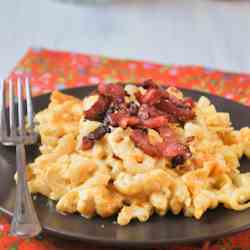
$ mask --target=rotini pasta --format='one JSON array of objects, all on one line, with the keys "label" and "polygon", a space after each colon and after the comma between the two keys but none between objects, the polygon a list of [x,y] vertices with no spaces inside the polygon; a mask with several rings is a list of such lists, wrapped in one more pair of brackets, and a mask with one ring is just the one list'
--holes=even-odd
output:
[{"label": "rotini pasta", "polygon": [[[62,213],[79,213],[86,218],[91,218],[96,214],[104,218],[118,213],[117,222],[121,225],[126,225],[133,219],[137,219],[141,222],[147,221],[154,212],[163,217],[169,211],[178,215],[182,210],[185,215],[198,219],[209,209],[213,209],[222,203],[227,209],[242,210],[250,207],[250,173],[239,173],[239,159],[244,155],[250,158],[250,128],[245,127],[237,131],[232,127],[229,113],[217,112],[215,107],[206,97],[202,97],[195,103],[193,108],[195,116],[180,125],[175,122],[171,122],[170,127],[178,136],[181,143],[188,145],[191,155],[176,165],[169,157],[153,156],[150,152],[146,153],[141,145],[137,145],[130,135],[134,125],[127,126],[128,121],[135,124],[134,120],[121,120],[120,126],[112,126],[111,130],[104,134],[86,149],[82,149],[82,139],[102,125],[100,121],[89,119],[82,113],[97,104],[98,96],[92,95],[82,101],[56,91],[52,93],[48,108],[36,114],[37,130],[41,137],[41,154],[28,167],[28,181],[30,192],[39,193],[57,201],[57,210]],[[145,98],[145,88],[132,85],[125,85],[126,96],[125,101],[138,105],[138,93]],[[159,153],[160,145],[171,138],[163,139],[158,129],[148,128],[148,135],[149,145],[156,148],[155,154]],[[171,87],[165,91],[179,100],[185,99],[180,91]],[[93,138],[97,135],[92,133]],[[165,155],[170,153],[165,151]]]}]

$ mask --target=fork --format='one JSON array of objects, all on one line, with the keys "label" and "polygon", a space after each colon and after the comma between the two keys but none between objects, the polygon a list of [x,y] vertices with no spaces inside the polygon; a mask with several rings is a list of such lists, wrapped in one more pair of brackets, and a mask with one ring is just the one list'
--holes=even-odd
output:
[{"label": "fork", "polygon": [[[31,89],[29,79],[22,80],[18,78],[16,82],[17,86],[17,105],[18,115],[15,108],[14,82],[11,80],[6,81],[0,80],[0,141],[3,145],[10,146],[16,146],[16,160],[17,176],[16,199],[14,212],[11,224],[10,234],[12,235],[24,237],[32,237],[38,235],[42,229],[33,205],[32,199],[28,189],[26,178],[26,159],[25,144],[34,144],[37,140],[37,135],[34,130],[33,113],[31,94]],[[25,111],[22,98],[24,90],[24,84],[25,86],[27,117],[27,126],[25,125],[24,116]],[[8,90],[8,109],[5,109],[5,99],[7,90]],[[9,113],[9,122],[7,121],[6,116],[7,110]],[[9,88],[5,91],[6,86],[7,84]]]}]

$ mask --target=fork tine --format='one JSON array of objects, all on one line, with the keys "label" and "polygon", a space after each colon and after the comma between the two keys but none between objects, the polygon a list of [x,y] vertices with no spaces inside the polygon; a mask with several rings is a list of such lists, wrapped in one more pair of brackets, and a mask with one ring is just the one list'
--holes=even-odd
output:
[{"label": "fork tine", "polygon": [[6,123],[5,108],[5,85],[4,80],[0,80],[0,134],[1,140],[5,139],[7,136],[7,127]]},{"label": "fork tine", "polygon": [[9,115],[10,131],[10,136],[15,136],[16,134],[15,116],[15,112],[14,107],[15,109],[14,102],[14,96],[13,81],[11,80],[9,80]]},{"label": "fork tine", "polygon": [[27,111],[28,125],[28,129],[29,127],[30,132],[33,132],[34,127],[33,116],[33,111],[32,98],[30,82],[28,78],[26,78],[25,83],[26,95]]},{"label": "fork tine", "polygon": [[22,91],[23,87],[22,80],[19,78],[17,81],[17,88],[18,92],[17,90],[18,100],[18,126],[20,135],[23,136],[24,134],[24,117],[23,106],[22,95]]}]

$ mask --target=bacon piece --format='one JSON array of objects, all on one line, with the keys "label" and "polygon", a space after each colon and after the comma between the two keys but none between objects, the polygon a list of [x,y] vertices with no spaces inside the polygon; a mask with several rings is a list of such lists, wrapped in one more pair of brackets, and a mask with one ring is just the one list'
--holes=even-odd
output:
[{"label": "bacon piece", "polygon": [[118,112],[114,113],[107,115],[107,118],[110,125],[114,127],[120,126],[124,128],[125,128],[129,126],[133,127],[140,124],[140,120],[139,118],[135,116],[131,116],[124,114],[121,112]]},{"label": "bacon piece", "polygon": [[162,138],[163,138],[163,140],[169,143],[172,143],[177,141],[178,139],[176,133],[175,134],[174,130],[167,126],[163,127],[162,127],[157,130]]},{"label": "bacon piece", "polygon": [[168,99],[178,107],[181,108],[186,109],[190,109],[194,107],[194,101],[191,97],[182,99],[180,99],[173,95],[171,95],[168,93],[167,92],[168,96],[167,99]]},{"label": "bacon piece", "polygon": [[150,108],[148,105],[144,104],[140,106],[138,113],[138,117],[142,120],[146,120],[150,118],[150,112],[149,108]]},{"label": "bacon piece", "polygon": [[134,129],[131,134],[130,136],[133,141],[137,147],[141,149],[147,154],[153,157],[160,157],[161,155],[159,151],[158,153],[157,147],[153,147],[155,146],[150,143],[147,133],[144,132],[140,129]]},{"label": "bacon piece", "polygon": [[114,127],[117,127],[119,124],[119,120],[121,120],[121,119],[124,115],[122,113],[117,112],[115,113],[106,114],[108,115],[105,117],[105,119],[107,122],[109,124]]},{"label": "bacon piece", "polygon": [[128,105],[128,113],[131,115],[137,115],[138,111],[139,111],[139,107],[133,102],[130,102]]},{"label": "bacon piece", "polygon": [[129,126],[133,127],[140,124],[140,119],[138,117],[132,116],[128,116],[126,117],[122,117],[118,122],[119,125],[123,128],[125,128]]},{"label": "bacon piece", "polygon": [[98,86],[98,92],[102,95],[112,97],[116,99],[121,97],[122,101],[125,95],[125,93],[124,86],[121,84],[108,84],[100,83]]},{"label": "bacon piece", "polygon": [[180,156],[180,155],[184,157],[184,159],[186,159],[190,157],[191,155],[189,148],[183,144],[182,144],[178,142],[173,142],[171,143],[165,142],[160,144],[159,143],[158,147],[161,152],[162,156],[167,158],[171,159],[175,157]]},{"label": "bacon piece", "polygon": [[104,123],[106,124],[110,124],[110,125],[115,127],[119,125],[119,122],[123,117],[128,116],[128,111],[126,103],[120,103],[112,102],[109,108],[106,113],[106,115],[104,119]]},{"label": "bacon piece", "polygon": [[[143,105],[142,105],[139,111],[137,116],[133,115],[130,115],[129,110],[129,108],[122,108],[121,110],[115,111],[113,112],[115,113],[108,113],[106,117],[107,124],[109,124],[115,127],[120,126],[124,128],[128,126],[134,127],[147,128],[158,128],[163,126],[167,124],[169,119],[168,118],[164,113],[162,116],[162,112],[158,111],[153,107],[152,107],[145,105],[143,109]],[[152,114],[152,118],[150,118],[151,116]]]},{"label": "bacon piece", "polygon": [[185,122],[185,121],[193,119],[195,115],[192,109],[194,105],[193,99],[189,98],[183,100],[179,99],[173,95],[171,95],[163,89],[159,88],[156,84],[157,88],[149,88],[145,94],[143,95],[139,92],[138,91],[135,95],[139,103],[143,104],[147,104],[150,108],[154,107],[154,111],[158,110],[162,111],[169,116],[170,116],[172,121],[178,121]]},{"label": "bacon piece", "polygon": [[167,99],[169,99],[171,103],[175,104],[177,107],[186,109],[190,109],[194,106],[194,102],[192,98],[189,97],[189,98],[180,99],[175,96],[168,93],[167,92],[168,96]]},{"label": "bacon piece", "polygon": [[168,119],[164,116],[159,116],[157,117],[151,118],[146,120],[142,122],[142,126],[147,128],[151,128],[154,129],[159,128],[166,125],[168,123]]},{"label": "bacon piece", "polygon": [[162,96],[162,91],[161,91],[158,89],[149,89],[145,94],[140,97],[140,102],[145,104],[152,105],[160,101],[160,100]]},{"label": "bacon piece", "polygon": [[97,128],[94,131],[90,132],[87,136],[88,139],[93,140],[97,140],[102,138],[105,134],[110,132],[111,131],[109,127],[105,126],[101,126]]},{"label": "bacon piece", "polygon": [[84,137],[82,138],[82,142],[81,146],[82,150],[88,150],[92,148],[94,144],[94,141],[87,138],[88,137]]},{"label": "bacon piece", "polygon": [[184,104],[190,107],[191,108],[193,108],[195,103],[194,104],[194,100],[190,97],[189,98],[185,98],[184,100]]},{"label": "bacon piece", "polygon": [[110,132],[110,128],[109,128],[106,126],[101,126],[95,129],[95,130],[91,132],[86,136],[82,138],[82,145],[81,145],[83,150],[87,150],[92,148],[96,140],[98,140],[102,138],[105,134]]},{"label": "bacon piece", "polygon": [[160,116],[148,119],[143,121],[139,118],[135,116],[124,115],[124,114],[120,112],[116,112],[109,115],[107,115],[109,124],[114,127],[120,126],[123,128],[125,128],[129,126],[133,127],[148,128],[158,128],[167,124],[168,123],[168,119],[164,116]]},{"label": "bacon piece", "polygon": [[148,135],[140,129],[137,129],[133,130],[130,136],[133,141],[137,147],[144,151],[147,154],[153,157],[165,157],[173,161],[173,166],[184,163],[185,160],[191,157],[191,153],[188,147],[185,145],[179,142],[177,136],[174,132],[174,131],[167,127],[166,127],[159,129],[159,131],[163,139],[163,142],[152,145],[149,140]]},{"label": "bacon piece", "polygon": [[157,131],[159,132],[161,137],[163,138],[164,142],[162,145],[160,145],[163,156],[170,158],[176,157],[182,155],[184,159],[185,160],[191,157],[191,153],[188,147],[185,145],[179,142],[179,140],[177,134],[170,128],[166,126],[167,127],[162,127]]},{"label": "bacon piece", "polygon": [[108,108],[110,104],[110,98],[103,96],[100,95],[98,98],[98,99],[88,110],[84,111],[85,117],[86,119],[93,120],[100,120],[101,117],[104,116],[104,115]]},{"label": "bacon piece", "polygon": [[184,104],[177,105],[169,100],[165,99],[162,99],[158,105],[157,103],[157,108],[159,108],[161,110],[166,112],[172,116],[177,120],[181,122],[185,122],[194,118],[195,116],[195,115],[192,109],[188,107],[183,105]]},{"label": "bacon piece", "polygon": [[142,102],[142,96],[143,96],[139,90],[138,92],[134,93],[134,95],[139,103],[141,104]]},{"label": "bacon piece", "polygon": [[131,102],[127,104],[124,102],[120,104],[116,103],[112,103],[106,114],[106,116],[104,120],[105,124],[109,124],[112,126],[117,127],[115,126],[120,126],[124,128],[128,126],[134,126],[139,124],[140,123],[140,119],[137,117],[136,116],[138,112],[138,107],[135,103]]},{"label": "bacon piece", "polygon": [[164,112],[163,112],[159,110],[153,106],[150,106],[146,104],[142,104],[139,109],[138,113],[138,117],[142,120],[146,120],[153,117],[164,115]]},{"label": "bacon piece", "polygon": [[147,79],[149,80],[146,80],[143,82],[139,84],[141,86],[146,89],[153,88],[159,88],[159,86],[151,79]]},{"label": "bacon piece", "polygon": [[[183,100],[178,98],[173,95],[172,95],[165,91],[165,89],[161,88],[155,84],[151,81],[144,83],[141,85],[146,88],[147,92],[143,95],[139,92],[135,93],[135,95],[139,103],[144,104],[150,105],[150,109],[154,104],[156,110],[157,109],[162,111],[170,117],[172,118],[168,120],[178,122],[176,121],[183,122],[193,119],[195,115],[192,109],[194,107],[194,103],[192,99],[191,98],[187,98]],[[144,113],[144,118],[145,116],[145,111]]]},{"label": "bacon piece", "polygon": [[143,121],[148,119],[150,118],[159,117],[157,116],[162,116],[166,117],[166,119],[170,122],[176,122],[176,121],[175,117],[170,114],[167,113],[158,109],[154,106],[150,106],[146,104],[142,104],[139,109],[138,113],[138,117]]},{"label": "bacon piece", "polygon": [[178,155],[174,157],[173,157],[171,161],[173,167],[177,167],[176,166],[184,164],[185,160],[186,160],[183,155]]},{"label": "bacon piece", "polygon": [[142,95],[140,91],[135,94],[137,99],[140,103],[146,103],[150,105],[152,105],[156,103],[157,102],[159,102],[162,97],[167,98],[169,98],[169,94],[163,87],[156,84],[151,80],[148,81],[142,84],[143,88],[147,90],[145,94]]},{"label": "bacon piece", "polygon": [[151,88],[150,90],[149,88],[145,94],[143,94],[140,92],[136,92],[135,95],[136,98],[139,103],[144,104],[152,105],[160,101],[163,96],[165,96],[165,91],[163,92],[162,90],[154,88]]},{"label": "bacon piece", "polygon": [[195,136],[190,136],[186,138],[186,143],[190,143],[195,140]]}]

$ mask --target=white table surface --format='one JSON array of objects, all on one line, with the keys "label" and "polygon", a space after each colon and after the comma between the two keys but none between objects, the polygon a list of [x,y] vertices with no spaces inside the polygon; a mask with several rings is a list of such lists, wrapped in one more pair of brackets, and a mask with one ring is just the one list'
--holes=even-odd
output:
[{"label": "white table surface", "polygon": [[250,1],[238,0],[127,0],[111,0],[105,5],[93,5],[64,3],[56,0],[2,0],[0,7],[0,76],[4,78],[29,47],[47,47],[53,49],[67,50],[98,54],[120,58],[128,58],[145,59],[163,63],[188,64],[200,64],[232,71],[250,72]]}]

